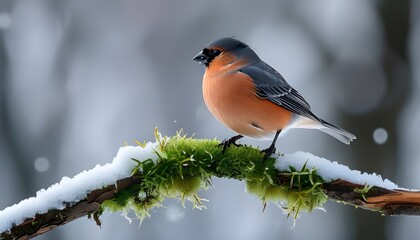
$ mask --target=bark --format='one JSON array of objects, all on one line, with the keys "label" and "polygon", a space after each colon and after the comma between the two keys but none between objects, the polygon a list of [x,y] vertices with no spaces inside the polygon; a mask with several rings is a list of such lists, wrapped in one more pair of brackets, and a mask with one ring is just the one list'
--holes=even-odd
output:
[{"label": "bark", "polygon": [[365,186],[341,180],[339,180],[332,182],[323,184],[323,189],[329,198],[338,201],[356,206],[367,210],[378,211],[385,215],[420,215],[420,191],[390,190],[375,186],[373,186],[366,194],[358,193],[357,189],[363,189]]}]

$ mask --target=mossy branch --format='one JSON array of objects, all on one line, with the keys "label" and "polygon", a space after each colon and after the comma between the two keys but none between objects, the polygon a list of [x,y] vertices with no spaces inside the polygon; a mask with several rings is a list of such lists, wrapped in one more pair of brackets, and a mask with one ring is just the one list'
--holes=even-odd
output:
[{"label": "mossy branch", "polygon": [[91,191],[84,200],[74,203],[67,203],[65,208],[60,210],[56,209],[51,210],[46,213],[38,214],[0,234],[0,239],[28,239],[44,233],[78,218],[86,215],[94,220],[100,226],[99,217],[104,210],[127,212],[132,209],[141,220],[147,217],[151,208],[160,206],[165,197],[173,197],[191,201],[195,207],[200,209],[204,207],[202,200],[198,195],[198,191],[212,185],[211,177],[229,178],[246,181],[248,192],[255,194],[263,201],[264,206],[268,201],[286,203],[282,206],[291,216],[296,217],[300,210],[310,211],[323,205],[329,199],[353,205],[365,209],[376,211],[386,215],[396,215],[401,214],[420,215],[420,192],[385,189],[377,186],[365,186],[338,179],[331,182],[326,182],[317,173],[317,169],[307,169],[306,164],[300,169],[295,169],[291,167],[286,171],[279,171],[274,167],[275,159],[271,158],[264,160],[260,150],[249,146],[228,148],[224,155],[218,146],[220,142],[216,140],[196,139],[178,135],[172,138],[162,137],[156,130],[157,150],[158,160],[146,159],[131,159],[137,163],[131,177],[119,180],[115,184]]}]

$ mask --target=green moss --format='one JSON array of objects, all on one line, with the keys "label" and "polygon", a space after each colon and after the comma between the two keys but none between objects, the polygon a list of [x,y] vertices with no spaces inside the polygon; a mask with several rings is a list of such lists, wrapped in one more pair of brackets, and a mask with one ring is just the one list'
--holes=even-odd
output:
[{"label": "green moss", "polygon": [[[230,147],[222,154],[219,140],[196,139],[179,134],[172,138],[164,137],[156,130],[155,137],[160,146],[156,150],[159,159],[156,163],[151,160],[132,159],[138,163],[132,173],[142,177],[142,182],[117,193],[114,199],[105,201],[102,207],[111,211],[124,211],[133,210],[140,219],[149,216],[149,211],[154,207],[160,206],[164,197],[173,197],[180,198],[183,203],[187,200],[191,201],[194,207],[203,208],[202,200],[198,195],[199,190],[205,189],[211,184],[211,176],[242,180],[246,181],[248,192],[255,194],[265,203],[269,201],[276,202],[287,202],[287,209],[295,218],[301,209],[308,211],[321,206],[327,199],[320,186],[323,182],[314,169],[307,169],[305,165],[301,170],[292,169],[281,173],[274,168],[275,158],[269,158],[263,161],[263,154],[256,148],[245,146],[239,148],[234,146]],[[291,181],[278,184],[279,176]],[[136,141],[138,145],[144,147],[143,143]]]},{"label": "green moss", "polygon": [[366,184],[365,184],[364,188],[356,188],[355,187],[354,192],[359,193],[360,193],[362,197],[365,200],[363,201],[367,201],[366,196],[366,195],[370,190],[373,186]]},{"label": "green moss", "polygon": [[304,166],[300,171],[296,171],[293,167],[289,169],[291,170],[276,174],[290,179],[291,180],[281,185],[275,184],[267,178],[256,180],[247,180],[247,191],[260,197],[264,203],[271,201],[272,202],[285,202],[288,204],[284,207],[295,219],[301,210],[305,210],[311,212],[314,208],[321,207],[327,200],[327,196],[325,195],[320,187],[323,181],[316,173],[315,169],[310,170]]},{"label": "green moss", "polygon": [[287,188],[286,188],[282,186],[277,186],[269,184],[264,184],[263,182],[255,181],[248,181],[246,182],[247,192],[257,195],[260,199],[261,198],[263,202],[267,202],[270,201],[274,202],[283,200],[287,198]]}]

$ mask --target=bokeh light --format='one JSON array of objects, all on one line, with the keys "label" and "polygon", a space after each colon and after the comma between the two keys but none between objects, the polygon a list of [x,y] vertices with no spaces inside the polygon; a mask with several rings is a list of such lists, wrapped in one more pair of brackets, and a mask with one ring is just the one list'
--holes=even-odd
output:
[{"label": "bokeh light", "polygon": [[383,144],[387,142],[388,138],[388,132],[383,128],[378,128],[373,131],[373,139],[375,143],[379,144]]}]

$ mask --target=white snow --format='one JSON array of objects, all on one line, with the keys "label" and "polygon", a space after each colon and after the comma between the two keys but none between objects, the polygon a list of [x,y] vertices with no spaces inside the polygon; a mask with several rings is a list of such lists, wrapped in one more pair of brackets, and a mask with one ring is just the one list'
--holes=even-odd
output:
[{"label": "white snow", "polygon": [[[71,178],[67,177],[63,177],[61,181],[51,186],[47,190],[42,189],[36,193],[36,197],[32,197],[24,200],[19,203],[0,211],[0,233],[9,230],[13,225],[22,223],[25,219],[34,217],[38,213],[42,214],[51,209],[63,209],[66,203],[74,203],[84,199],[88,193],[95,189],[101,188],[115,183],[116,181],[130,176],[137,163],[132,158],[142,161],[147,159],[158,160],[154,150],[158,148],[158,143],[147,143],[145,147],[135,146],[129,146],[120,148],[112,163],[109,163],[102,166],[98,165],[89,171],[84,171]],[[381,187],[389,189],[397,189],[398,186],[386,179],[384,181],[378,174],[369,174],[354,170],[350,170],[347,166],[343,165],[303,152],[298,152],[278,157],[275,167],[279,170],[288,170],[289,165],[300,170],[307,160],[307,168],[311,169],[315,168],[320,176],[326,181],[341,179],[362,185],[367,184]]]},{"label": "white snow", "polygon": [[305,152],[297,152],[290,154],[286,154],[282,156],[279,156],[274,166],[280,171],[289,170],[289,166],[293,166],[296,170],[300,170],[307,161],[306,168],[309,169],[315,168],[320,176],[327,182],[339,179],[362,185],[368,184],[366,185],[376,186],[388,189],[401,189],[396,184],[392,182],[387,179],[383,180],[381,176],[375,173],[369,174],[365,172],[363,173],[357,170],[352,170],[347,166],[340,164],[335,161],[333,162],[324,158],[319,157]]},{"label": "white snow", "polygon": [[116,181],[130,176],[137,163],[130,158],[141,160],[151,159],[157,161],[157,156],[154,151],[157,147],[157,143],[148,143],[144,148],[137,146],[129,146],[120,148],[112,163],[109,163],[102,166],[98,165],[89,171],[84,171],[71,178],[67,177],[63,177],[61,181],[51,186],[47,190],[42,189],[37,192],[35,197],[28,198],[15,205],[8,207],[0,212],[0,233],[9,230],[13,225],[22,223],[25,219],[33,217],[38,213],[44,213],[51,209],[63,209],[66,203],[74,203],[84,199],[88,193],[95,189],[101,188],[115,183]]}]

